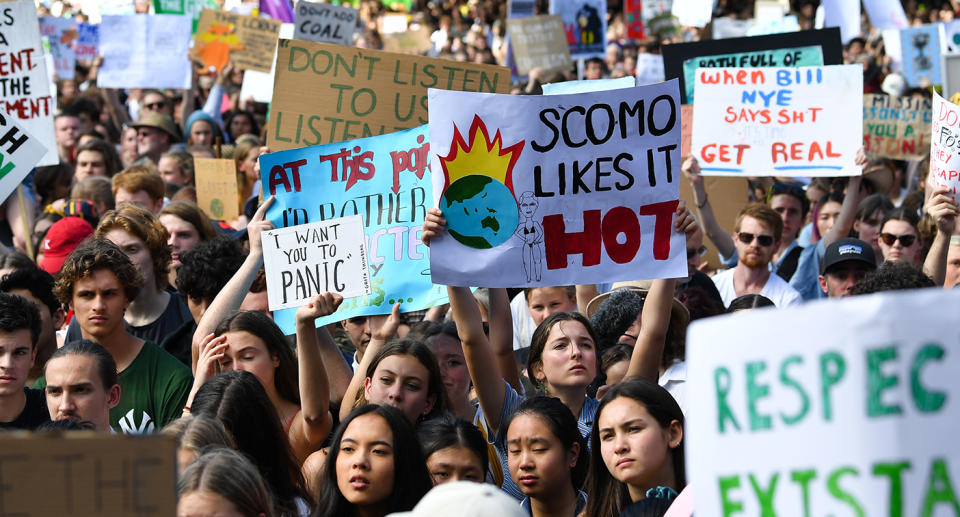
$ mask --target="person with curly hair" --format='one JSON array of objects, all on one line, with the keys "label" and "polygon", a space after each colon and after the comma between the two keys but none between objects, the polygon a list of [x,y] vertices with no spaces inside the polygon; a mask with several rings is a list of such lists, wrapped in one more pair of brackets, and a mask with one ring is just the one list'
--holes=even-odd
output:
[{"label": "person with curly hair", "polygon": [[[110,354],[116,363],[121,394],[119,403],[110,410],[110,427],[116,431],[128,434],[151,433],[180,416],[192,383],[192,377],[189,369],[153,343],[128,332],[123,315],[144,286],[144,281],[138,270],[120,247],[105,238],[95,238],[74,250],[65,261],[55,285],[54,292],[60,301],[72,309],[83,338],[101,344]],[[45,378],[38,381],[38,387],[46,387]]]}]

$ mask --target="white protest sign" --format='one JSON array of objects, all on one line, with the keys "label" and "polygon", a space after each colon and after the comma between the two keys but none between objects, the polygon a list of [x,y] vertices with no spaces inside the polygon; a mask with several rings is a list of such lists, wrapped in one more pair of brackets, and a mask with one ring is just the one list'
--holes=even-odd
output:
[{"label": "white protest sign", "polygon": [[930,170],[927,177],[928,184],[934,188],[947,188],[955,199],[960,199],[957,193],[960,186],[960,106],[950,102],[935,92],[933,93],[930,162]]},{"label": "white protest sign", "polygon": [[862,67],[858,65],[787,68],[700,68],[696,69],[695,94],[698,103],[694,112],[691,152],[698,159],[703,175],[738,176],[827,176],[860,175],[860,168],[855,165],[856,150],[862,145]]},{"label": "white protest sign", "polygon": [[672,7],[672,13],[678,20],[681,25],[701,28],[707,25],[711,21],[713,8],[716,0],[674,0]]},{"label": "white protest sign", "polygon": [[315,296],[327,292],[335,292],[347,298],[371,294],[362,215],[345,217],[266,231],[262,238],[269,307],[271,311],[302,306]]},{"label": "white protest sign", "polygon": [[[276,54],[275,52],[273,62],[270,73],[261,72],[254,70],[246,70],[244,73],[240,97],[242,99],[252,99],[256,102],[266,103],[270,103],[272,99],[276,68]],[[295,30],[295,25],[291,23],[283,23],[280,28],[279,39],[293,39],[293,35]]]},{"label": "white protest sign", "polygon": [[302,0],[296,5],[294,39],[351,46],[353,42],[353,35],[357,22],[357,11],[353,8],[325,3],[316,3]]},{"label": "white protest sign", "polygon": [[720,17],[712,19],[712,31],[713,39],[720,39],[740,37],[746,36],[747,32],[753,24],[753,19],[749,19],[743,20],[730,17]]},{"label": "white protest sign", "polygon": [[13,117],[0,115],[0,158],[0,202],[6,199],[26,177],[46,152],[44,145],[36,138],[28,134],[20,123]]},{"label": "white protest sign", "polygon": [[860,22],[861,18],[860,7],[860,3],[843,0],[825,0],[823,4],[824,14],[824,27],[839,27],[841,31],[841,39],[844,44],[848,43],[851,39],[860,35],[861,29]]},{"label": "white protest sign", "polygon": [[954,20],[947,22],[942,22],[937,25],[940,33],[941,54],[949,54],[960,53],[960,20]]},{"label": "white protest sign", "polygon": [[57,78],[61,80],[73,80],[77,58],[74,48],[71,44],[77,41],[77,24],[72,19],[49,17],[42,17],[40,21],[41,35],[48,37],[51,53],[54,59]]},{"label": "white protest sign", "polygon": [[619,78],[609,79],[567,81],[556,83],[550,83],[542,85],[543,95],[557,95],[612,90],[626,88],[630,88],[636,86],[636,78],[628,76]]},{"label": "white protest sign", "polygon": [[191,81],[191,61],[187,58],[192,30],[192,19],[185,15],[151,15],[102,16],[99,47],[104,60],[98,75],[98,86],[102,88],[171,88],[176,89],[189,88]]},{"label": "white protest sign", "polygon": [[40,30],[34,2],[30,0],[3,3],[3,27],[0,31],[0,53],[4,58],[0,63],[0,112],[16,117],[24,130],[40,141],[46,152],[37,165],[53,165],[59,162],[56,143],[53,118],[56,108],[56,101],[50,90],[51,78],[44,63],[45,55],[42,48]]},{"label": "white protest sign", "polygon": [[751,311],[697,321],[688,329],[687,356],[690,417],[685,430],[688,483],[693,486],[696,515],[723,516],[793,515],[840,516],[949,516],[957,514],[960,446],[955,434],[960,417],[960,386],[955,379],[960,367],[960,339],[952,309],[960,304],[960,290],[927,289],[919,291],[902,291],[810,303],[797,308]]},{"label": "white protest sign", "polygon": [[677,79],[654,85],[570,95],[526,96],[469,93],[429,89],[430,151],[434,201],[447,219],[446,233],[431,242],[430,261],[434,284],[489,287],[566,285],[643,279],[685,276],[684,236],[671,230],[678,201],[681,119]]},{"label": "white protest sign", "polygon": [[665,76],[663,56],[660,54],[639,53],[636,57],[636,67],[635,76],[637,85],[645,85],[654,83],[664,81]]},{"label": "white protest sign", "polygon": [[871,25],[876,29],[882,30],[895,29],[902,29],[909,26],[907,18],[900,0],[863,0],[864,7],[867,13]]}]

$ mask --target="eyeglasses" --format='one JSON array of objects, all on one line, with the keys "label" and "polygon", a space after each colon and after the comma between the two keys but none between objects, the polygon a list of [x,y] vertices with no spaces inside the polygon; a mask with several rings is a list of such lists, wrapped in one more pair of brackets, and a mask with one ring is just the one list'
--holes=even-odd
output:
[{"label": "eyeglasses", "polygon": [[158,110],[164,108],[166,105],[166,103],[162,101],[153,103],[145,104],[144,103],[144,108],[148,110]]},{"label": "eyeglasses", "polygon": [[759,245],[763,247],[767,247],[771,246],[774,242],[774,237],[767,235],[757,235],[747,232],[738,232],[737,235],[739,241],[747,245],[750,245],[756,236]]},{"label": "eyeglasses", "polygon": [[703,257],[707,252],[708,250],[706,246],[703,245],[698,248],[687,248],[686,252],[688,260],[692,259],[697,256]]},{"label": "eyeglasses", "polygon": [[881,233],[880,237],[885,244],[891,247],[898,239],[903,247],[909,247],[916,241],[917,237],[916,235],[906,234],[908,235],[896,235],[888,233]]}]

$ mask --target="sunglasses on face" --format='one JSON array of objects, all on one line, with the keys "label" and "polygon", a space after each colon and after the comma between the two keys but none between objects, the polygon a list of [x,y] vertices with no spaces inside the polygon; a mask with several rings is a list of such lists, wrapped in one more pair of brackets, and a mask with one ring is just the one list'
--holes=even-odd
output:
[{"label": "sunglasses on face", "polygon": [[688,260],[692,259],[697,256],[703,257],[708,251],[707,247],[702,245],[698,248],[687,248],[686,252]]},{"label": "sunglasses on face", "polygon": [[891,247],[898,239],[903,247],[910,247],[916,240],[918,236],[909,234],[905,235],[896,235],[889,233],[881,233],[880,237],[885,244]]},{"label": "sunglasses on face", "polygon": [[756,236],[758,244],[762,247],[767,247],[771,246],[774,242],[774,237],[767,235],[757,235],[747,232],[737,232],[738,240],[746,245],[750,245]]}]

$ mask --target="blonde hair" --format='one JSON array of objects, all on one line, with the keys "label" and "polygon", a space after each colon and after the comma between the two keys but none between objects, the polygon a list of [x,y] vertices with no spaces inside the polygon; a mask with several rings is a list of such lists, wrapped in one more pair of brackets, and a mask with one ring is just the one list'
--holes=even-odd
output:
[{"label": "blonde hair", "polygon": [[105,238],[106,234],[113,229],[121,229],[143,241],[149,250],[153,264],[155,282],[158,289],[162,289],[166,286],[167,278],[167,270],[171,261],[171,251],[168,244],[169,234],[166,229],[153,214],[139,205],[131,203],[122,203],[119,207],[104,214],[94,233],[97,238]]}]

